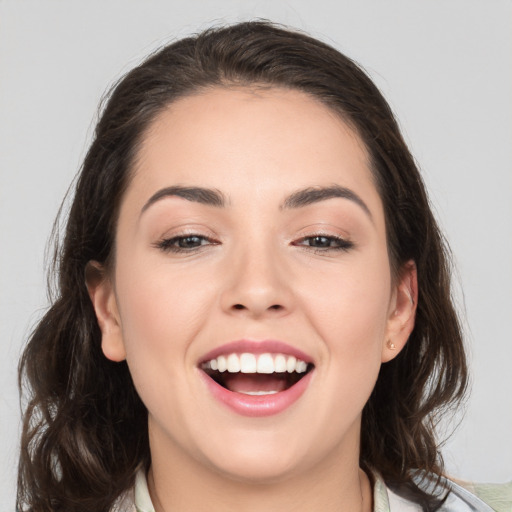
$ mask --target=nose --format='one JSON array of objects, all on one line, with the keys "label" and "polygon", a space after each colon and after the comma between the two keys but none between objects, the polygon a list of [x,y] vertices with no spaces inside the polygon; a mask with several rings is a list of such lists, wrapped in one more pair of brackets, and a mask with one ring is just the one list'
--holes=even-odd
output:
[{"label": "nose", "polygon": [[256,249],[252,245],[245,250],[235,255],[229,263],[227,274],[226,285],[222,293],[221,302],[222,309],[227,313],[255,318],[284,316],[290,312],[292,308],[293,296],[290,285],[290,281],[287,277],[286,266],[280,259],[276,251]]}]

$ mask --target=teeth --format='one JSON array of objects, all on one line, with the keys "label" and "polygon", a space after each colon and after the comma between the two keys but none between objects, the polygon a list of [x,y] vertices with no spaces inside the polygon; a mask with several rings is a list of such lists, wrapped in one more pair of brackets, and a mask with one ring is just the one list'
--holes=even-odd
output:
[{"label": "teeth", "polygon": [[307,364],[303,361],[298,360],[296,364],[296,371],[299,373],[303,373],[305,372],[307,368]]},{"label": "teeth", "polygon": [[288,373],[292,373],[296,369],[296,365],[297,361],[295,357],[291,356],[287,359],[287,371]]},{"label": "teeth", "polygon": [[257,363],[256,358],[254,354],[247,353],[243,353],[240,357],[240,365],[242,373],[256,373],[257,369]]},{"label": "teeth", "polygon": [[270,374],[274,372],[274,362],[271,354],[265,353],[260,355],[257,361],[257,373]]},{"label": "teeth", "polygon": [[287,366],[286,358],[283,354],[279,354],[275,357],[274,362],[275,373],[282,373],[286,372]]},{"label": "teeth", "polygon": [[277,394],[278,392],[277,390],[273,390],[271,391],[240,391],[240,393],[253,396],[259,396],[266,395]]},{"label": "teeth", "polygon": [[[217,359],[218,371],[221,372],[222,372],[226,371],[227,367],[227,362],[225,357],[223,356],[219,356]],[[210,365],[211,367],[211,362]]]},{"label": "teeth", "polygon": [[[222,373],[227,370],[230,373],[252,373],[267,374],[288,372],[305,373],[308,366],[306,362],[291,356],[280,354],[265,353],[258,355],[247,353],[237,354],[233,353],[225,356],[223,355],[208,361],[203,364],[203,369],[209,369],[216,370]],[[261,392],[269,395],[272,392]]]},{"label": "teeth", "polygon": [[240,372],[240,360],[236,354],[230,354],[227,359],[227,369],[229,373],[236,373]]}]

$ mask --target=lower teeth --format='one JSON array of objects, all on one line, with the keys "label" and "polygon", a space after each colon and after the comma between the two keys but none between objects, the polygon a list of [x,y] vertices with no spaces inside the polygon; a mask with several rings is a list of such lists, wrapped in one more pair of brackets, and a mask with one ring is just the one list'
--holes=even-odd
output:
[{"label": "lower teeth", "polygon": [[254,396],[269,395],[278,393],[278,391],[274,390],[270,391],[239,391],[239,393]]}]

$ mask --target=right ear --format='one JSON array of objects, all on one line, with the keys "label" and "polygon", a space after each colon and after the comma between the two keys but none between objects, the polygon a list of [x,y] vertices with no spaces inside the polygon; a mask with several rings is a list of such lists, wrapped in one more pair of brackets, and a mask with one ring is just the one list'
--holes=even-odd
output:
[{"label": "right ear", "polygon": [[109,359],[117,362],[122,361],[126,358],[126,354],[122,334],[121,322],[114,290],[112,282],[104,268],[101,264],[95,261],[88,261],[85,274],[87,289],[96,314],[97,319],[102,335],[102,339],[101,344],[104,355]]}]

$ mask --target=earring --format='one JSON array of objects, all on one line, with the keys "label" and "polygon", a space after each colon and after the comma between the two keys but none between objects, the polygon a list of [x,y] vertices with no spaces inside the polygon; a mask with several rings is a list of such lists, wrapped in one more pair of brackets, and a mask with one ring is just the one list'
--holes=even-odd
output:
[{"label": "earring", "polygon": [[388,340],[387,343],[387,347],[391,350],[395,350],[396,348],[395,344],[390,340]]}]

